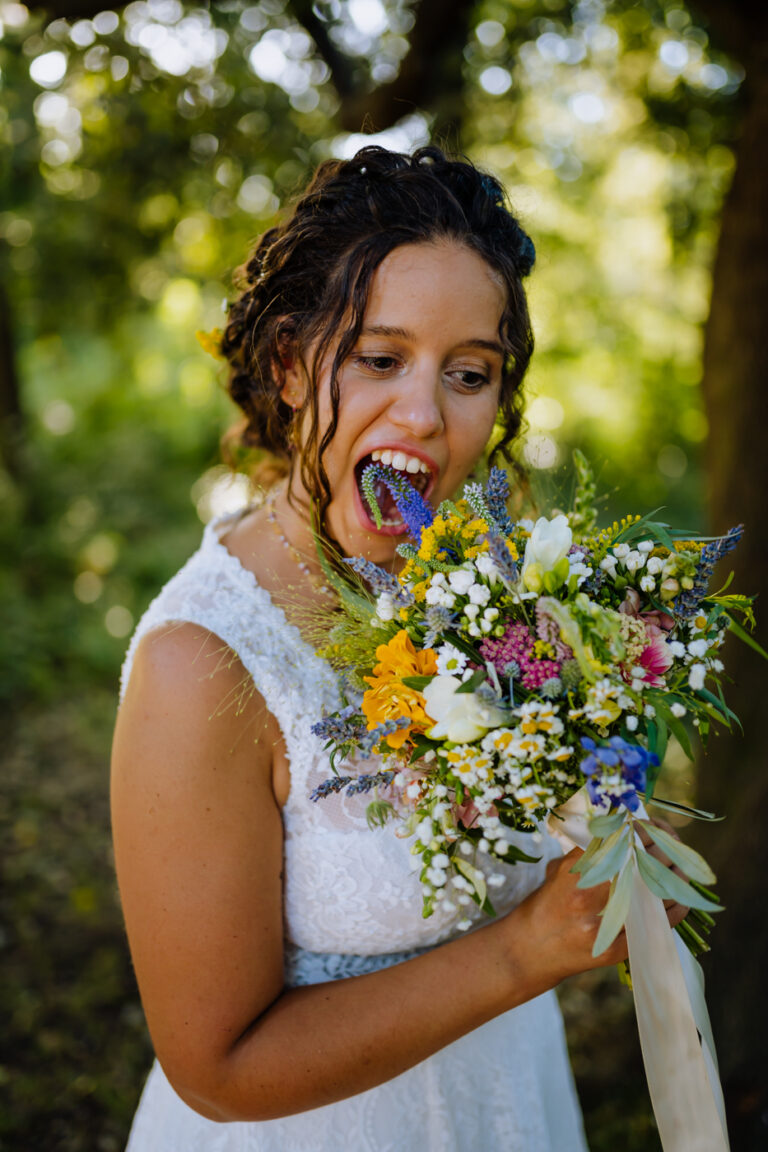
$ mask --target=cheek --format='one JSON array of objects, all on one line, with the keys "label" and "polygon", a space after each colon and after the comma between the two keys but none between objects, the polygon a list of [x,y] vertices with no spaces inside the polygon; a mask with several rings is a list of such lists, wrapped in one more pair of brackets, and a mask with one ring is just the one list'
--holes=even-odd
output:
[{"label": "cheek", "polygon": [[481,403],[478,397],[472,406],[462,406],[462,410],[456,413],[456,419],[452,424],[451,449],[451,462],[457,469],[468,473],[482,454],[492,434],[498,410],[498,405],[494,396],[489,398]]}]

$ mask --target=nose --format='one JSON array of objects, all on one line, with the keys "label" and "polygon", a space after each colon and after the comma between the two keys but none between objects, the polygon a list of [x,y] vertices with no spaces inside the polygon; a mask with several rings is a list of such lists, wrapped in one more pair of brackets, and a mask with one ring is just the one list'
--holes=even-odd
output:
[{"label": "nose", "polygon": [[409,374],[401,381],[401,385],[390,406],[389,413],[390,420],[405,432],[420,439],[428,439],[438,435],[444,430],[443,399],[443,388],[439,371],[432,369],[425,369],[413,374]]}]

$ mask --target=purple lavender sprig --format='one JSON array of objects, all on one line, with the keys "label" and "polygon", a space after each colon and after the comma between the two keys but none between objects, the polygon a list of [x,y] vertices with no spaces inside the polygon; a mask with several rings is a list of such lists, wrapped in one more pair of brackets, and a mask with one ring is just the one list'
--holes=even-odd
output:
[{"label": "purple lavender sprig", "polygon": [[376,773],[360,775],[356,777],[348,776],[336,776],[328,778],[315,788],[310,794],[310,799],[315,802],[345,790],[348,796],[368,793],[379,785],[391,785],[396,774],[396,770],[388,769]]},{"label": "purple lavender sprig", "polygon": [[505,471],[497,467],[491,467],[485,490],[485,499],[492,518],[503,535],[507,536],[511,535],[514,526],[507,510],[507,503],[510,495],[508,475]]},{"label": "purple lavender sprig", "polygon": [[372,562],[362,557],[345,557],[344,562],[366,581],[374,594],[388,593],[396,603],[407,605],[411,604],[414,598],[412,594],[400,584],[396,577]]},{"label": "purple lavender sprig", "polygon": [[338,744],[357,740],[363,735],[365,722],[355,705],[349,705],[337,713],[323,717],[311,726],[311,732],[321,739]]},{"label": "purple lavender sprig", "polygon": [[382,481],[389,490],[395,502],[399,512],[411,535],[415,540],[419,540],[422,530],[430,525],[434,518],[434,511],[425,499],[399,471],[378,462],[372,462],[363,471],[361,487],[377,527],[381,528],[383,521],[380,509],[376,500],[375,485],[376,480]]},{"label": "purple lavender sprig", "polygon": [[489,554],[501,576],[507,585],[511,587],[517,583],[519,576],[518,567],[512,559],[504,539],[491,531],[486,537],[489,547]]},{"label": "purple lavender sprig", "polygon": [[674,600],[672,607],[675,614],[685,619],[689,619],[695,614],[699,604],[706,594],[716,564],[725,556],[735,549],[744,534],[744,525],[740,524],[732,528],[723,536],[706,544],[702,549],[698,563],[693,587],[689,590],[684,591]]}]

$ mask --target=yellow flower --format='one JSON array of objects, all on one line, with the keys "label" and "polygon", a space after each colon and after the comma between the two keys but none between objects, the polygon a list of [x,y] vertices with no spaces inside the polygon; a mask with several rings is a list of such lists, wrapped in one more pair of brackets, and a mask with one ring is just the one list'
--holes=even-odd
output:
[{"label": "yellow flower", "polygon": [[411,722],[385,738],[390,748],[399,749],[413,732],[423,732],[434,723],[426,714],[424,697],[420,692],[405,685],[402,678],[413,676],[435,675],[437,671],[436,655],[432,648],[417,652],[406,631],[402,628],[389,642],[377,648],[376,655],[379,662],[373,669],[373,675],[363,679],[371,686],[364,694],[362,704],[369,731],[385,721],[407,717]]},{"label": "yellow flower", "polygon": [[223,355],[221,346],[223,337],[223,331],[219,328],[214,328],[210,332],[206,332],[199,330],[196,333],[196,338],[204,351],[216,359],[224,360],[225,356]]}]

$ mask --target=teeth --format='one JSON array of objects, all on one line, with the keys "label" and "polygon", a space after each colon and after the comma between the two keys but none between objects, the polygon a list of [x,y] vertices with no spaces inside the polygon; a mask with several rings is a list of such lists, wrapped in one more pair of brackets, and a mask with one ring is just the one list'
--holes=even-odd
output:
[{"label": "teeth", "polygon": [[371,459],[393,467],[397,470],[406,472],[410,474],[423,473],[429,475],[430,469],[426,462],[417,457],[408,455],[401,450],[381,449],[376,449],[371,452]]}]

